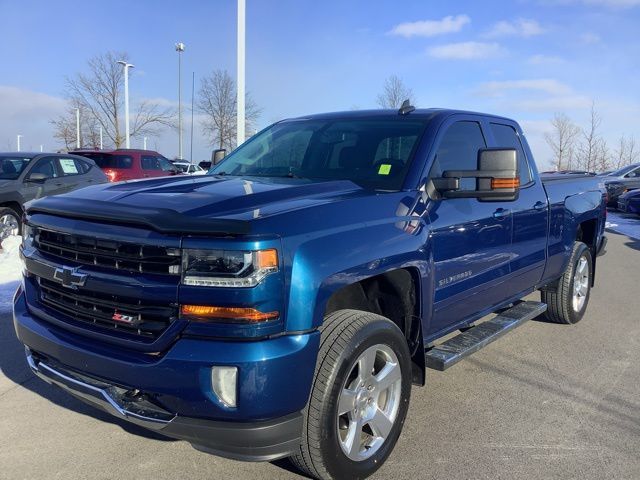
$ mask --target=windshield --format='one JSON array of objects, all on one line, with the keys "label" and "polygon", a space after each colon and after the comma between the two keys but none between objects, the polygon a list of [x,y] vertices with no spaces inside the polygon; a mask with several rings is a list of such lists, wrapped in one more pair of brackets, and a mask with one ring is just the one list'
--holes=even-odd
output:
[{"label": "windshield", "polygon": [[334,119],[292,120],[281,122],[270,127],[233,152],[222,162],[211,169],[208,174],[224,175],[282,177],[296,177],[332,180],[350,180],[365,188],[388,190],[397,190],[401,188],[420,136],[426,125],[426,121],[414,120],[404,117],[389,119]]},{"label": "windshield", "polygon": [[2,156],[0,159],[0,179],[6,179],[13,180],[18,178],[27,165],[31,158],[18,157],[8,156]]}]

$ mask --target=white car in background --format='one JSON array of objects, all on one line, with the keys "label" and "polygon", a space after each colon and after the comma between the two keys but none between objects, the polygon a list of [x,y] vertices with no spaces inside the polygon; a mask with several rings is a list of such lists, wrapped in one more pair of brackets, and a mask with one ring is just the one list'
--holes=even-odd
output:
[{"label": "white car in background", "polygon": [[208,172],[203,169],[198,165],[192,164],[188,162],[173,162],[173,165],[180,169],[183,174],[194,175],[204,175]]}]

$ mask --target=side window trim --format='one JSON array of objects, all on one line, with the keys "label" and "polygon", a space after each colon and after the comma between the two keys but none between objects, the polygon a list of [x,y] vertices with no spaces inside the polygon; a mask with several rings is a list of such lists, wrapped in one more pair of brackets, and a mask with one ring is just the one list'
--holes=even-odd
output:
[{"label": "side window trim", "polygon": [[528,170],[530,179],[527,183],[520,185],[520,189],[529,188],[537,183],[536,177],[532,168],[530,159],[519,131],[517,125],[505,119],[497,118],[495,119],[490,118],[486,119],[487,125],[486,129],[490,136],[492,146],[498,146],[498,144],[491,128],[491,124],[507,126],[513,129],[519,142],[523,157]]}]

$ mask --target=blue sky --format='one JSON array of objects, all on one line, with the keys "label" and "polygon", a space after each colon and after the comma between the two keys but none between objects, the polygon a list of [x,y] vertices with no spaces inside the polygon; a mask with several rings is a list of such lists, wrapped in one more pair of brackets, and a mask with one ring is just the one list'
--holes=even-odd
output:
[{"label": "blue sky", "polygon": [[[395,73],[414,91],[418,107],[450,107],[484,111],[511,116],[522,123],[540,165],[544,167],[551,154],[542,137],[554,112],[566,112],[577,124],[585,124],[592,99],[603,117],[602,133],[612,147],[621,135],[640,137],[640,41],[640,0],[568,0],[450,1],[247,0],[247,87],[262,110],[259,127],[285,117],[325,111],[372,107],[386,77]],[[212,70],[223,68],[235,75],[236,0],[194,1],[0,1],[3,38],[0,48],[0,149],[15,149],[15,136],[22,133],[24,148],[56,149],[48,121],[62,111],[65,76],[82,70],[91,56],[111,50],[128,52],[135,66],[130,83],[131,99],[152,98],[171,105],[177,102],[177,58],[173,43],[180,41],[187,45],[183,58],[183,98],[190,102],[192,71],[197,80]],[[177,133],[166,132],[149,143],[170,158],[177,153]],[[196,124],[194,139],[194,160],[209,157],[207,143]],[[189,116],[187,112],[186,128],[188,152]]]}]

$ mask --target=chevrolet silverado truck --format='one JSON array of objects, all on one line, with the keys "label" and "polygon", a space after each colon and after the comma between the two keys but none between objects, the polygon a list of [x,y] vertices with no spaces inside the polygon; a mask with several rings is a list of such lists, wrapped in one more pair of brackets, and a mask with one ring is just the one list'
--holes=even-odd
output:
[{"label": "chevrolet silverado truck", "polygon": [[[425,385],[427,369],[444,370],[527,320],[541,316],[554,323],[575,324],[585,315],[598,259],[605,243],[605,191],[596,177],[541,180],[525,137],[516,121],[492,115],[442,109],[416,109],[406,103],[400,110],[364,111],[315,115],[278,122],[251,138],[203,176],[132,181],[96,186],[31,203],[25,211],[23,244],[24,280],[15,297],[14,324],[31,369],[42,379],[121,418],[191,444],[199,450],[240,460],[269,461],[288,456],[303,473],[315,478],[365,478],[379,468],[392,452],[406,420],[412,385]],[[541,291],[541,301],[522,300],[534,291]]]}]

